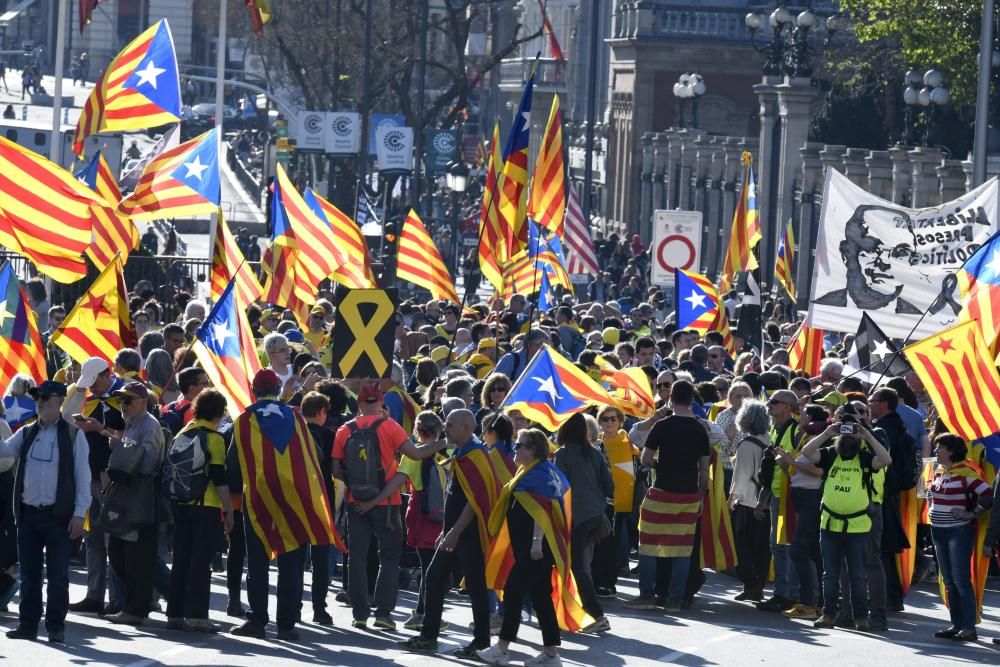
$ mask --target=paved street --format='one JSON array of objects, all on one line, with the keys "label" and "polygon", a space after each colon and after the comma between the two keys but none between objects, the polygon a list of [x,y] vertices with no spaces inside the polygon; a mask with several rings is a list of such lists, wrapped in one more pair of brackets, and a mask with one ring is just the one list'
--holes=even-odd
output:
[{"label": "paved street", "polygon": [[[722,665],[765,663],[769,665],[861,665],[1000,664],[1000,652],[988,639],[1000,635],[1000,594],[995,578],[987,595],[987,609],[977,646],[933,639],[932,632],[945,626],[947,615],[932,585],[925,584],[909,594],[906,613],[890,616],[891,632],[879,635],[840,630],[814,630],[809,622],[788,620],[731,600],[739,589],[734,579],[712,574],[694,608],[673,618],[660,612],[629,612],[613,601],[606,605],[613,633],[600,637],[576,635],[564,637],[563,658],[567,665],[646,667],[659,664]],[[332,601],[340,583],[329,595],[335,627],[325,628],[309,623],[300,626],[302,639],[294,643],[273,641],[274,625],[269,626],[271,641],[166,631],[164,615],[155,612],[143,627],[115,626],[92,615],[70,615],[64,647],[53,647],[44,642],[16,642],[0,636],[0,665],[125,665],[135,667],[154,665],[239,665],[276,667],[297,664],[350,665],[469,665],[449,656],[431,657],[398,651],[393,642],[411,636],[410,632],[361,631],[350,628],[350,609]],[[454,628],[442,637],[442,649],[452,649],[472,639],[466,625],[472,617],[464,598],[451,596],[444,617]],[[524,642],[512,646],[514,660],[521,661],[540,650],[540,633],[533,621],[520,632]],[[235,621],[224,614],[226,599],[224,574],[213,575],[212,619],[229,625]],[[85,573],[80,567],[72,571],[71,601],[83,598]],[[415,592],[403,590],[395,618],[400,624],[412,608]],[[620,598],[636,594],[634,579],[619,584]],[[4,630],[17,623],[16,613],[0,614],[0,625]],[[311,620],[307,572],[303,619]]]}]

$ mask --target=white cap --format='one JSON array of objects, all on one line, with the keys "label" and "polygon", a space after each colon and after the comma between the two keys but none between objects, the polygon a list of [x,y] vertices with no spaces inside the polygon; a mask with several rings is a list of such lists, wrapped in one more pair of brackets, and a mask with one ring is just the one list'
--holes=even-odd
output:
[{"label": "white cap", "polygon": [[94,384],[99,374],[109,369],[109,364],[105,359],[94,357],[89,359],[82,364],[80,377],[76,384],[77,388],[83,388],[88,389]]}]

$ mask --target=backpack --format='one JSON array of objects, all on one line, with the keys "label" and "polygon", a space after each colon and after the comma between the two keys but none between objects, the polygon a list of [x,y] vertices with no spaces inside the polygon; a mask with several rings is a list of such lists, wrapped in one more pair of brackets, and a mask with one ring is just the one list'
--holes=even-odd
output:
[{"label": "backpack", "polygon": [[194,403],[187,401],[184,405],[178,408],[177,402],[172,403],[164,408],[161,412],[159,418],[162,425],[168,429],[174,434],[179,433],[185,425],[185,418]]},{"label": "backpack", "polygon": [[353,498],[360,501],[366,501],[375,498],[385,485],[385,471],[382,465],[380,443],[377,430],[386,419],[378,417],[369,427],[361,428],[355,419],[345,425],[350,432],[345,445],[345,481]]},{"label": "backpack", "polygon": [[419,498],[420,509],[425,518],[436,523],[444,523],[444,504],[445,492],[443,478],[444,474],[435,457],[430,457],[421,461],[421,477],[423,489]]},{"label": "backpack", "polygon": [[169,500],[180,503],[202,502],[208,485],[208,464],[207,435],[202,429],[192,429],[178,434],[172,439],[164,457],[162,468],[162,493]]}]

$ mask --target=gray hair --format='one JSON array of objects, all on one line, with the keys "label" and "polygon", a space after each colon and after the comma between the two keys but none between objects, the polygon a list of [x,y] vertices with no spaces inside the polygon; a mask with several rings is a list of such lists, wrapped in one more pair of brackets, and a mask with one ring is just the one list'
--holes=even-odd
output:
[{"label": "gray hair", "polygon": [[[146,371],[149,382],[159,387],[167,388],[166,383],[173,375],[173,361],[169,353],[162,349],[154,349],[150,353],[146,361]],[[170,389],[176,389],[175,385],[170,387]]]},{"label": "gray hair", "polygon": [[735,390],[743,390],[747,392],[746,398],[751,398],[753,395],[753,391],[749,384],[745,382],[741,381],[736,381],[730,386],[727,394],[727,398],[731,398]]},{"label": "gray hair", "polygon": [[590,444],[597,446],[600,434],[600,427],[598,421],[593,415],[584,413],[584,417],[586,421],[588,438]]},{"label": "gray hair", "polygon": [[756,400],[744,400],[736,418],[737,427],[743,433],[747,435],[762,435],[768,433],[770,422],[765,405],[761,402]]},{"label": "gray hair", "polygon": [[463,399],[456,397],[449,397],[442,400],[441,409],[444,416],[446,417],[453,412],[466,409],[466,405]]},{"label": "gray hair", "polygon": [[266,335],[263,340],[263,346],[265,353],[269,355],[279,346],[283,344],[287,346],[288,344],[288,339],[282,334],[273,332]]},{"label": "gray hair", "polygon": [[830,371],[836,374],[842,374],[844,366],[842,362],[835,358],[826,358],[821,365],[821,374]]}]

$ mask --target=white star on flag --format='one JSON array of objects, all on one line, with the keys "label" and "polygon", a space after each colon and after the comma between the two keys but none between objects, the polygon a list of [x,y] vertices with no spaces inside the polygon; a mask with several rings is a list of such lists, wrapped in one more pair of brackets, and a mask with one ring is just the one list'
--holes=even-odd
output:
[{"label": "white star on flag", "polygon": [[227,339],[236,337],[236,334],[229,329],[225,324],[219,323],[214,323],[211,325],[212,329],[212,335],[214,339],[218,344],[220,348],[224,346]]},{"label": "white star on flag", "polygon": [[16,400],[11,407],[5,409],[4,419],[10,424],[16,424],[20,422],[23,415],[28,414],[30,411],[22,407]]},{"label": "white star on flag", "polygon": [[208,165],[202,164],[200,161],[200,156],[196,156],[194,161],[184,163],[183,165],[187,170],[186,178],[190,178],[193,177],[200,181],[202,177],[203,172],[209,168]]},{"label": "white star on flag", "polygon": [[531,379],[539,383],[538,390],[549,395],[552,403],[561,398],[558,394],[553,378],[549,377],[543,380],[543,379],[536,377],[532,377]]},{"label": "white star on flag", "polygon": [[697,308],[706,309],[705,296],[704,294],[698,294],[692,289],[691,295],[683,300],[690,302],[692,308]]},{"label": "white star on flag", "polygon": [[277,403],[269,403],[257,411],[258,416],[261,417],[273,416],[282,417],[282,411]]},{"label": "white star on flag", "polygon": [[14,314],[8,311],[6,299],[0,302],[0,327],[2,327],[5,323],[8,318],[14,317]]},{"label": "white star on flag", "polygon": [[892,352],[889,348],[887,343],[883,340],[879,340],[874,343],[874,347],[871,352],[871,356],[873,357],[877,356],[881,358],[892,355]]},{"label": "white star on flag", "polygon": [[998,249],[993,251],[993,254],[991,259],[987,264],[988,267],[993,276],[1000,276],[1000,249]]},{"label": "white star on flag", "polygon": [[525,110],[522,114],[522,115],[524,119],[525,127],[526,128],[530,127],[530,112]]},{"label": "white star on flag", "polygon": [[167,71],[163,68],[157,68],[152,60],[149,60],[143,70],[136,70],[136,74],[139,76],[139,80],[136,85],[149,84],[155,89],[157,89],[157,77]]}]

